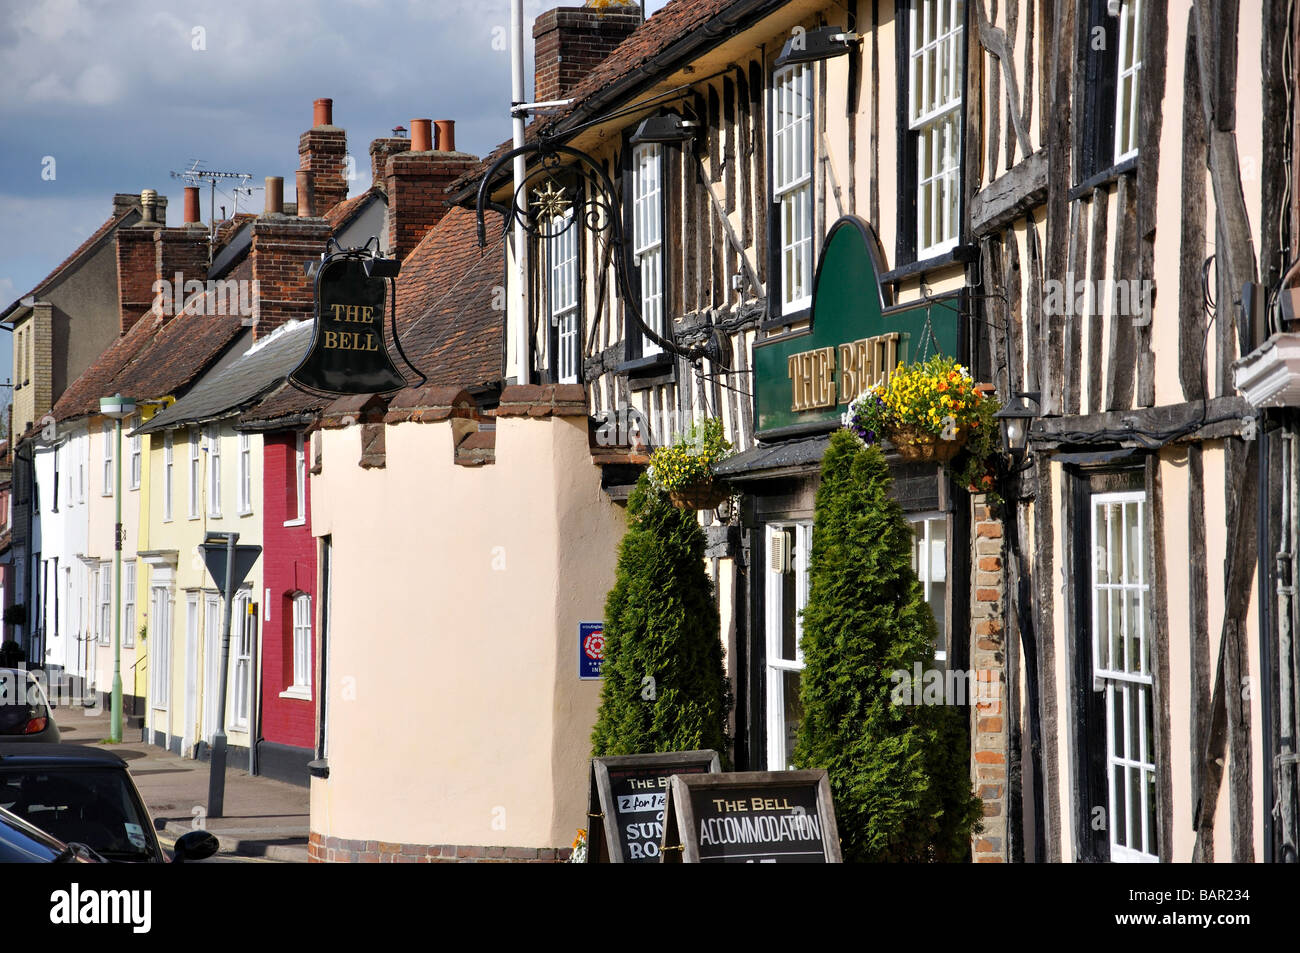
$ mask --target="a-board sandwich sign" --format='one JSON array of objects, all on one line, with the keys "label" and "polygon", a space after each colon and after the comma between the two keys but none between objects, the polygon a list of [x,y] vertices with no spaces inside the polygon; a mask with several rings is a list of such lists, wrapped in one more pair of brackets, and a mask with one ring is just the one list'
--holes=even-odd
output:
[{"label": "a-board sandwich sign", "polygon": [[824,770],[747,772],[699,776],[675,776],[670,780],[665,807],[661,863],[841,863],[842,857],[828,778]]},{"label": "a-board sandwich sign", "polygon": [[641,863],[658,862],[663,829],[665,797],[669,780],[674,775],[702,776],[720,771],[720,758],[715,750],[699,750],[596,758],[592,760],[589,800],[588,862]]}]

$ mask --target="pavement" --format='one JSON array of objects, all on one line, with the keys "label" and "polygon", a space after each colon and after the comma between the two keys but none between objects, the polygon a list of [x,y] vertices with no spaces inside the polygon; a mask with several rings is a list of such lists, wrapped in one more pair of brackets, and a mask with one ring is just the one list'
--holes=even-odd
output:
[{"label": "pavement", "polygon": [[141,730],[124,727],[122,744],[107,743],[110,732],[109,711],[61,705],[53,711],[64,744],[92,745],[113,751],[127,762],[132,777],[153,819],[167,821],[158,837],[169,850],[178,837],[194,829],[205,828],[217,836],[221,846],[215,861],[255,860],[306,863],[309,828],[309,789],[248,774],[245,759],[228,760],[222,818],[208,817],[209,762],[183,758],[141,740]]}]

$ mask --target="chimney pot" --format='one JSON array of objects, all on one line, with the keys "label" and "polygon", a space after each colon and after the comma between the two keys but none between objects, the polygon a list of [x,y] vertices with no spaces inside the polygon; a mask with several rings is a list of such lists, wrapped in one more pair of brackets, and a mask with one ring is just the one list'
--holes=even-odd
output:
[{"label": "chimney pot", "polygon": [[313,210],[312,179],[310,171],[298,170],[296,174],[297,206],[298,217],[313,217]]},{"label": "chimney pot", "polygon": [[283,214],[283,177],[275,176],[267,176],[265,180],[265,214]]},{"label": "chimney pot", "polygon": [[428,119],[411,119],[411,152],[427,152],[433,150],[432,133],[432,121]]},{"label": "chimney pot", "polygon": [[332,126],[332,104],[333,102],[331,98],[321,98],[314,101],[314,114],[313,125],[317,127],[322,126]]},{"label": "chimney pot", "polygon": [[199,188],[195,186],[186,186],[184,190],[184,223],[188,224],[200,222],[200,203]]},{"label": "chimney pot", "polygon": [[436,134],[436,150],[444,152],[455,152],[455,120],[440,120],[435,122]]},{"label": "chimney pot", "polygon": [[142,213],[141,223],[151,223],[155,222],[155,217],[157,197],[156,191],[152,189],[144,189],[141,193],[140,198]]}]

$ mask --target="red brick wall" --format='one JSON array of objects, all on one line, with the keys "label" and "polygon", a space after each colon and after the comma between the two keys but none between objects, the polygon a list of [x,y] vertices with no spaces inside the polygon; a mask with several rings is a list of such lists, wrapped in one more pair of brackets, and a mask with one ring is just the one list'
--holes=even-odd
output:
[{"label": "red brick wall", "polygon": [[[313,616],[318,615],[315,594],[317,565],[316,546],[310,527],[310,477],[307,481],[305,511],[308,517],[306,525],[284,526],[285,521],[297,518],[296,499],[291,499],[296,487],[294,431],[267,433],[263,437],[263,546],[273,558],[265,560],[263,576],[266,593],[261,594],[266,602],[263,639],[263,730],[266,741],[306,748],[316,745],[315,718],[318,685],[312,684],[312,700],[279,697],[293,682],[293,620],[291,595],[304,591],[313,596]],[[315,623],[313,619],[312,655],[315,659]]]},{"label": "red brick wall", "polygon": [[536,19],[533,30],[535,45],[535,71],[534,100],[540,102],[561,99],[601,61],[642,23],[639,10],[621,11],[603,11],[584,8],[557,8],[546,11]]},{"label": "red brick wall", "polygon": [[331,234],[328,224],[323,218],[262,217],[254,222],[251,250],[252,277],[256,284],[254,338],[260,339],[287,321],[312,319],[314,312],[314,280],[306,275],[304,264],[319,259]]},{"label": "red brick wall", "polygon": [[1006,727],[1005,642],[1004,609],[1005,583],[1002,522],[982,497],[975,497],[973,520],[974,533],[971,665],[977,674],[977,690],[971,724],[973,775],[975,790],[983,805],[983,831],[973,837],[972,849],[974,862],[1004,862],[1008,860],[1006,848],[1008,735]]}]

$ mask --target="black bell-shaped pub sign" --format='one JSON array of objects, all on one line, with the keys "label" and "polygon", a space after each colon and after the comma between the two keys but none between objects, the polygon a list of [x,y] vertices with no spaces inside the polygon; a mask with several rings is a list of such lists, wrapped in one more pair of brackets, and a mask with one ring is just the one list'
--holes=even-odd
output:
[{"label": "black bell-shaped pub sign", "polygon": [[[390,278],[381,276],[382,271],[396,272],[395,262],[354,252],[343,252],[326,257],[316,276],[316,302],[314,335],[309,351],[289,377],[291,382],[305,389],[336,395],[387,393],[407,387],[408,382],[391,360],[385,340],[384,324],[389,304]],[[394,343],[401,358],[406,359],[396,338]]]}]

